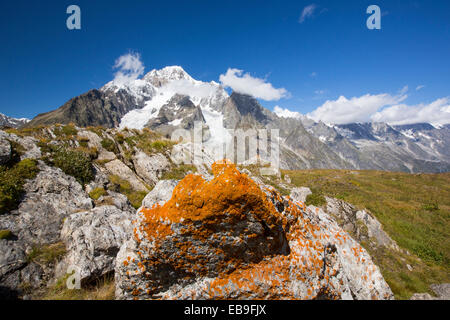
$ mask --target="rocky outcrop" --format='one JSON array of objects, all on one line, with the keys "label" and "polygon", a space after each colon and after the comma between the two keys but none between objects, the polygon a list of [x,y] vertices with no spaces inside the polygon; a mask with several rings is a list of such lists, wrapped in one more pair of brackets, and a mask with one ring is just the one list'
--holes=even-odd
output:
[{"label": "rocky outcrop", "polygon": [[106,169],[111,173],[109,174],[115,175],[124,180],[129,182],[131,186],[134,190],[142,191],[146,191],[147,189],[143,183],[133,171],[120,160],[116,159],[105,164]]},{"label": "rocky outcrop", "polygon": [[450,286],[449,282],[444,284],[436,285],[431,285],[430,287],[432,291],[436,294],[436,297],[431,296],[429,293],[417,293],[413,295],[410,299],[411,300],[450,300]]},{"label": "rocky outcrop", "polygon": [[162,206],[158,204],[141,208],[134,223],[133,237],[122,246],[117,256],[115,269],[116,289],[116,298],[121,299],[348,299],[392,299],[393,295],[378,269],[365,250],[320,209],[308,210],[300,203],[284,198],[274,189],[261,188],[246,175],[239,172],[233,165],[216,163],[213,167],[214,178],[208,182],[198,175],[188,175],[176,187],[171,198]]},{"label": "rocky outcrop", "polygon": [[27,182],[24,187],[26,193],[18,209],[13,211],[8,216],[0,216],[0,229],[8,229],[22,241],[26,242],[30,246],[37,244],[41,245],[53,243],[59,240],[60,231],[62,226],[63,219],[73,213],[82,210],[90,210],[93,206],[92,200],[87,195],[80,185],[74,178],[63,173],[60,169],[48,166],[40,161],[39,167],[40,171],[35,179]]},{"label": "rocky outcrop", "polygon": [[340,226],[346,231],[353,235],[357,241],[361,243],[363,241],[370,243],[373,247],[383,246],[390,249],[398,251],[400,249],[397,244],[384,230],[380,222],[370,213],[366,210],[359,210],[354,206],[341,200],[328,197],[326,197],[327,204],[326,207],[326,212],[337,220]]},{"label": "rocky outcrop", "polygon": [[133,162],[136,172],[148,185],[153,186],[158,182],[164,172],[169,170],[171,165],[168,159],[162,154],[158,154],[150,156],[143,152],[139,150],[133,158]]},{"label": "rocky outcrop", "polygon": [[155,205],[162,205],[170,199],[172,195],[173,191],[177,185],[179,181],[175,180],[160,180],[157,184],[152,191],[147,194],[142,203],[143,207],[151,208]]},{"label": "rocky outcrop", "polygon": [[35,263],[28,263],[27,255],[23,248],[23,243],[15,241],[0,240],[0,299],[14,299],[18,297],[25,286],[37,288],[42,284],[43,276],[44,272],[41,266]]},{"label": "rocky outcrop", "polygon": [[25,288],[37,290],[46,284],[49,279],[53,277],[54,262],[34,263],[32,256],[42,248],[60,242],[60,233],[64,219],[75,212],[88,210],[93,207],[92,201],[74,178],[65,174],[59,169],[50,167],[39,160],[39,172],[35,178],[26,182],[24,186],[25,194],[17,210],[12,211],[5,215],[0,215],[0,230],[9,230],[12,234],[11,240],[0,240],[0,298],[11,298],[24,297]]},{"label": "rocky outcrop", "polygon": [[0,141],[8,141],[8,140],[21,146],[24,152],[20,156],[20,160],[29,159],[39,159],[42,155],[40,148],[37,145],[38,140],[33,137],[24,136],[26,137],[20,137],[14,134],[9,134],[5,132],[0,130]]},{"label": "rocky outcrop", "polygon": [[[81,212],[73,214],[66,219],[61,234],[62,240],[66,243],[67,255],[59,267],[64,273],[70,265],[78,268],[81,284],[85,284],[93,280],[98,279],[114,270],[115,259],[121,245],[132,235],[131,220],[134,210],[124,211],[112,205],[97,207],[87,212]],[[118,205],[123,208],[125,206],[120,204]]]},{"label": "rocky outcrop", "polygon": [[15,241],[0,240],[0,280],[4,279],[7,275],[15,271],[20,269],[27,264],[26,254],[22,247]]},{"label": "rocky outcrop", "polygon": [[78,138],[84,139],[88,141],[87,143],[89,148],[94,148],[98,151],[98,155],[97,159],[103,161],[116,159],[116,155],[112,152],[111,151],[107,151],[102,145],[102,139],[100,136],[93,132],[88,130],[80,130],[77,134]]},{"label": "rocky outcrop", "polygon": [[11,144],[5,139],[0,139],[0,165],[3,165],[9,162],[11,158],[12,154]]}]

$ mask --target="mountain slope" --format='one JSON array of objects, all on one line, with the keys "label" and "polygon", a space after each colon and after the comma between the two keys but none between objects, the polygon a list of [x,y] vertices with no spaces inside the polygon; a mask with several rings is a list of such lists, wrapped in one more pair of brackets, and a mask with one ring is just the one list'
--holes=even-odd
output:
[{"label": "mountain slope", "polygon": [[73,123],[79,126],[85,127],[90,126],[102,126],[110,128],[117,127],[120,123],[122,117],[130,111],[140,106],[140,102],[128,92],[122,89],[116,92],[109,91],[105,92],[97,90],[92,90],[86,93],[72,99],[56,110],[41,114],[25,125],[25,127],[33,127],[41,125],[60,124],[64,124]]}]

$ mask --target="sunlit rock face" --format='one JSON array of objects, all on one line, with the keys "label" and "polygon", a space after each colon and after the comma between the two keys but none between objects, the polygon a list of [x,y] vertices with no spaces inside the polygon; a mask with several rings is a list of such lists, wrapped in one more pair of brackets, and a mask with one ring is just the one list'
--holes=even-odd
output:
[{"label": "sunlit rock face", "polygon": [[134,222],[133,238],[122,245],[116,260],[116,298],[121,299],[393,299],[393,294],[366,251],[321,210],[310,210],[302,203],[283,197],[275,190],[258,184],[226,161],[212,165],[214,178],[208,182],[199,175],[189,175],[175,187],[171,198],[164,205],[146,203],[146,207],[140,209]]}]

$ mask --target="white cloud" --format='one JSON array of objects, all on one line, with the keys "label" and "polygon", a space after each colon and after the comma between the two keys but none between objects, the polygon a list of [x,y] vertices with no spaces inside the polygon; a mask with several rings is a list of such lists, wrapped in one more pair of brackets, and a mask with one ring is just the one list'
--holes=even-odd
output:
[{"label": "white cloud", "polygon": [[141,60],[141,56],[137,53],[133,54],[134,53],[130,53],[121,56],[116,60],[113,68],[119,70],[115,74],[114,82],[118,85],[121,85],[132,81],[137,79],[143,75],[145,68]]},{"label": "white cloud", "polygon": [[165,89],[184,95],[197,97],[204,98],[210,97],[210,96],[215,94],[217,90],[217,87],[212,85],[209,83],[197,82],[193,82],[187,79],[181,79],[179,80],[172,81],[165,85]]},{"label": "white cloud", "polygon": [[424,86],[426,85],[420,85],[416,87],[416,91],[418,91],[426,87]]},{"label": "white cloud", "polygon": [[407,85],[403,87],[399,92],[400,95],[403,95],[407,93],[409,89],[409,86]]},{"label": "white cloud", "polygon": [[303,23],[306,19],[312,17],[313,15],[315,10],[317,9],[317,5],[313,4],[311,4],[305,7],[304,8],[299,19],[299,23]]},{"label": "white cloud", "polygon": [[314,93],[317,95],[322,95],[326,93],[326,91],[324,90],[316,90]]},{"label": "white cloud", "polygon": [[429,104],[421,104],[414,106],[409,106],[405,104],[395,105],[384,109],[371,116],[371,120],[377,122],[386,122],[393,125],[397,125],[417,123],[430,123],[435,125],[450,124],[450,98],[447,97],[435,100],[435,101]]},{"label": "white cloud", "polygon": [[235,91],[239,93],[246,94],[268,101],[275,101],[290,96],[286,89],[282,88],[277,89],[272,86],[272,84],[267,82],[263,79],[253,77],[247,73],[244,74],[242,70],[234,69],[229,68],[225,74],[220,75],[220,81],[224,87],[228,87]]},{"label": "white cloud", "polygon": [[368,94],[360,97],[355,97],[348,99],[342,95],[336,100],[329,100],[312,112],[306,115],[316,121],[322,121],[326,123],[343,124],[357,122],[366,122],[371,121],[371,116],[384,107],[400,103],[408,97],[403,94],[395,96],[387,94],[372,95]]},{"label": "white cloud", "polygon": [[278,116],[282,118],[292,118],[299,119],[303,116],[298,112],[291,111],[285,108],[286,109],[284,109],[277,105],[277,106],[274,107],[274,113]]},{"label": "white cloud", "polygon": [[313,72],[309,75],[314,78],[317,77],[318,73],[317,75],[317,72]]}]

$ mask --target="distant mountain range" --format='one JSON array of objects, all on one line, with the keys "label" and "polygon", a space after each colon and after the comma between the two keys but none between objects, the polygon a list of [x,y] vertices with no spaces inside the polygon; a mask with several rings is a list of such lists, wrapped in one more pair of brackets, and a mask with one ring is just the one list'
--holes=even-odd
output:
[{"label": "distant mountain range", "polygon": [[18,128],[24,125],[30,121],[29,119],[23,118],[18,119],[10,117],[7,116],[1,113],[0,114],[0,128],[3,127],[3,128],[7,127],[14,128]]},{"label": "distant mountain range", "polygon": [[230,96],[219,83],[213,82],[208,83],[195,80],[180,67],[175,66],[149,72],[141,79],[120,83],[113,81],[98,90],[93,90],[72,99],[58,109],[39,115],[29,122],[24,119],[9,121],[23,121],[22,126],[29,127],[41,125],[73,123],[79,126],[94,126],[140,128],[147,127],[168,135],[177,128],[192,129],[195,121],[201,121],[209,134],[205,146],[212,151],[230,137],[227,129],[259,129],[266,128],[280,129],[281,165],[282,169],[304,169],[317,168],[400,171],[413,173],[422,172],[446,172],[450,170],[450,125],[445,125],[438,128],[426,123],[397,126],[392,126],[385,123],[355,123],[344,125],[335,125],[316,122],[304,116],[295,118],[283,118],[263,107],[253,97],[234,92]]}]

